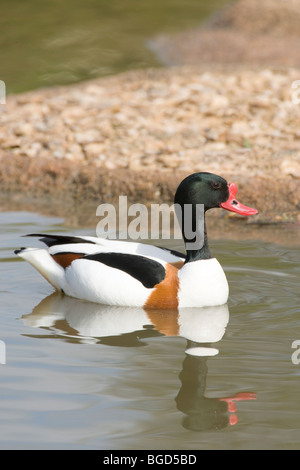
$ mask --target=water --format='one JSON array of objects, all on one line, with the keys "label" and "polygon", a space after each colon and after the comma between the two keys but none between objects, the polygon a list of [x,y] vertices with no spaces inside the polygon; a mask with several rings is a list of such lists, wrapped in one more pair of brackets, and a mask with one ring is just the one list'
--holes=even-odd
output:
[{"label": "water", "polygon": [[148,41],[156,35],[165,32],[174,32],[199,26],[210,14],[226,4],[228,0],[168,0],[160,1],[120,0],[53,0],[49,2],[34,0],[19,2],[8,0],[2,0],[0,7],[0,44],[1,56],[0,79],[5,81],[8,93],[17,93],[42,87],[74,83],[84,80],[117,73],[128,70],[160,66],[159,62],[147,46]]},{"label": "water", "polygon": [[[31,266],[15,257],[12,250],[29,242],[20,236],[35,231],[69,232],[95,235],[92,229],[71,230],[64,226],[62,220],[24,212],[1,214],[1,264],[0,347],[6,345],[6,352],[0,350],[1,399],[0,404],[0,449],[180,449],[186,450],[209,449],[300,449],[300,366],[291,358],[297,359],[297,349],[292,349],[292,343],[299,338],[299,248],[255,241],[211,241],[211,248],[224,267],[230,284],[231,294],[228,306],[211,309],[191,309],[177,313],[154,313],[150,316],[140,309],[118,309],[94,305],[53,294],[53,290]],[[227,397],[236,397],[232,403]]]}]

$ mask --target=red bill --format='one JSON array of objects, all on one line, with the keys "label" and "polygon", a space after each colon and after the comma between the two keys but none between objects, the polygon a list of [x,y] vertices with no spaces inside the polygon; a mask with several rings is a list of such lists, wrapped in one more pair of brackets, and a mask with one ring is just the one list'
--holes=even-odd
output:
[{"label": "red bill", "polygon": [[235,212],[241,215],[248,216],[252,215],[257,214],[258,211],[254,208],[249,207],[242,204],[238,201],[237,201],[235,197],[237,193],[237,187],[234,183],[230,183],[229,186],[229,197],[227,201],[220,204],[220,207],[229,211]]}]

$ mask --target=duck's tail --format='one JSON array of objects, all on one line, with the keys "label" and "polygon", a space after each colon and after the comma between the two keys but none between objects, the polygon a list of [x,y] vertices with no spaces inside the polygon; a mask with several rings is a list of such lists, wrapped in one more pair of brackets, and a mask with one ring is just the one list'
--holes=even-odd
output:
[{"label": "duck's tail", "polygon": [[38,270],[43,277],[57,290],[62,291],[63,289],[64,270],[61,266],[57,264],[49,253],[47,249],[33,248],[21,248],[14,251],[14,253],[31,264],[34,268]]}]

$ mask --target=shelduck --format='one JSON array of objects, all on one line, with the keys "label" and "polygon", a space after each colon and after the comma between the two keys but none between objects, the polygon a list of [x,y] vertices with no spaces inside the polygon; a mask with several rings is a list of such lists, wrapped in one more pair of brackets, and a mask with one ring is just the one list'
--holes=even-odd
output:
[{"label": "shelduck", "polygon": [[[172,309],[188,307],[206,307],[226,304],[229,292],[226,276],[220,264],[211,254],[208,243],[205,221],[206,210],[219,207],[246,216],[256,214],[257,210],[243,205],[236,200],[237,186],[233,183],[228,184],[224,178],[208,172],[198,172],[187,177],[180,183],[175,194],[174,204],[181,209],[182,219],[181,227],[186,249],[185,254],[147,244],[85,236],[80,237],[48,234],[30,234],[26,236],[38,236],[47,248],[22,248],[14,252],[37,269],[55,289],[69,296],[96,303],[108,305],[142,307],[146,309]],[[185,217],[187,207],[192,208],[190,233],[194,233],[194,239],[203,239],[201,246],[194,246],[186,233],[187,217]],[[202,205],[204,223],[200,225],[196,217],[198,205]]]}]

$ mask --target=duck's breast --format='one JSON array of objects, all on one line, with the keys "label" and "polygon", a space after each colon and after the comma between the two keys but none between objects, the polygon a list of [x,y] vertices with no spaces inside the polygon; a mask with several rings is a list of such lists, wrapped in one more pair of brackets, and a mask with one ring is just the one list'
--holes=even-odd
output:
[{"label": "duck's breast", "polygon": [[200,307],[222,305],[227,302],[229,292],[228,283],[224,272],[220,264],[215,258],[210,258],[212,259],[200,260],[187,263],[178,271],[179,284],[178,297],[179,307]]}]

